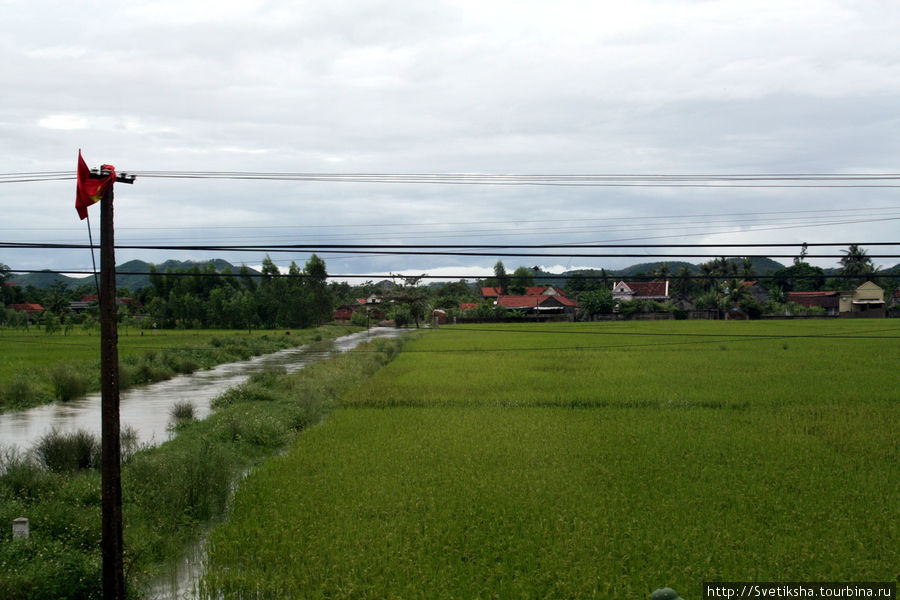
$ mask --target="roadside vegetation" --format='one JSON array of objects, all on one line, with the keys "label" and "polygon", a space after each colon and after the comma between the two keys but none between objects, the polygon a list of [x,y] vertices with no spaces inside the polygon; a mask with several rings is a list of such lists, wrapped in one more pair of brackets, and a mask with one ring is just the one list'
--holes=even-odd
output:
[{"label": "roadside vegetation", "polygon": [[213,530],[208,544],[209,568],[201,584],[205,598],[476,598],[646,598],[657,587],[672,586],[685,598],[697,598],[703,581],[897,581],[900,561],[900,442],[895,365],[900,364],[900,326],[889,320],[872,321],[607,323],[444,327],[408,344],[405,351],[358,390],[343,396],[325,423],[309,431],[286,452],[253,471],[240,485],[228,520]]},{"label": "roadside vegetation", "polygon": [[[158,448],[124,447],[123,486],[126,569],[131,597],[139,598],[154,575],[165,570],[179,557],[186,544],[223,515],[236,479],[270,456],[290,445],[300,432],[321,421],[339,396],[350,393],[397,354],[401,340],[374,340],[363,351],[341,354],[288,375],[278,371],[257,374],[217,399],[213,415],[201,421],[190,418],[191,411],[185,404],[173,409],[178,435]],[[101,599],[100,514],[100,475],[97,469],[97,440],[84,433],[62,434],[54,432],[41,441],[32,455],[6,450],[0,458],[0,522],[8,524],[23,515],[30,519],[31,537],[26,541],[12,541],[8,530],[0,538],[0,600],[55,599]],[[123,447],[135,437],[123,432]]]},{"label": "roadside vegetation", "polygon": [[[247,332],[230,330],[168,331],[119,333],[120,385],[122,389],[208,368],[226,362],[241,360],[285,348],[336,337],[357,331],[358,326],[329,326],[293,331],[287,336],[284,330]],[[68,401],[100,389],[99,335],[82,331],[63,337],[29,333],[3,328],[0,332],[0,412],[21,409],[57,401]]]}]

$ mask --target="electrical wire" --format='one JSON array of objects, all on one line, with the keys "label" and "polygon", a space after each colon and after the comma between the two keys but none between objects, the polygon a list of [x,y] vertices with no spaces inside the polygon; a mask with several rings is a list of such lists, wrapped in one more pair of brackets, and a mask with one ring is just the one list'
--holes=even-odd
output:
[{"label": "electrical wire", "polygon": [[[230,171],[139,171],[129,170],[128,174],[141,178],[184,179],[254,180],[345,183],[475,185],[590,187],[759,187],[806,188],[893,188],[900,187],[900,173],[863,173],[825,174],[821,173],[743,174],[507,174],[485,173],[338,173],[316,172],[252,172]],[[0,183],[16,183],[75,179],[74,171],[0,173]]]},{"label": "electrical wire", "polygon": [[[214,278],[251,278],[255,279],[278,278],[308,279],[318,277],[304,273],[294,274],[285,273],[265,274],[258,272],[205,273],[157,271],[155,274],[144,271],[116,271],[117,276],[144,276]],[[413,277],[419,279],[482,280],[493,276],[482,274],[427,275],[406,275],[397,273],[377,274],[338,274],[328,273],[327,279],[403,279]],[[878,278],[894,278],[898,276],[885,272],[876,272],[866,275],[842,274],[788,275],[786,279],[797,280],[814,280],[823,278],[834,279],[859,279],[867,277]],[[659,281],[658,275],[622,275],[611,272],[604,275],[591,275],[578,273],[579,277],[586,280],[623,279],[630,281]],[[74,269],[61,270],[41,269],[42,270],[9,268],[8,273],[25,274],[91,275],[94,271]],[[728,275],[712,275],[694,274],[686,275],[670,274],[666,279],[673,280],[705,280],[742,278],[742,274]],[[568,280],[575,276],[562,274],[532,275],[521,277],[510,274],[506,276],[511,280],[525,279],[546,280]],[[782,277],[774,274],[752,274],[754,280],[776,279]]]},{"label": "electrical wire", "polygon": [[[147,245],[117,244],[114,249],[122,250],[210,251],[215,252],[306,253],[325,251],[331,254],[355,254],[374,251],[381,255],[422,256],[480,256],[503,257],[580,258],[659,258],[671,260],[682,258],[720,258],[722,253],[705,254],[689,253],[668,254],[652,253],[596,253],[568,252],[561,254],[533,251],[504,252],[482,251],[454,251],[445,248],[468,248],[472,246],[440,245],[423,245],[419,246],[384,244],[362,245],[313,245],[291,244],[262,246],[252,245]],[[0,242],[0,248],[13,249],[89,249],[89,244],[60,244],[13,242]],[[742,253],[737,258],[794,258],[797,254],[754,254]],[[485,248],[507,249],[516,248],[554,249],[564,248],[559,245],[509,246],[489,246]],[[807,254],[805,258],[844,258],[846,254]],[[566,249],[594,248],[609,248],[609,245],[593,244],[565,246]],[[900,258],[899,254],[872,254],[866,256],[871,259]],[[409,250],[405,248],[429,248],[424,250]],[[694,247],[689,244],[679,247]]]}]

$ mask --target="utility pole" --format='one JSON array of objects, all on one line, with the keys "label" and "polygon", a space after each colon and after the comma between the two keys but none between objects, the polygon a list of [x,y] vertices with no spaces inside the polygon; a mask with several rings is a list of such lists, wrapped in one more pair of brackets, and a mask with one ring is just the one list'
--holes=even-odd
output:
[{"label": "utility pole", "polygon": [[[125,586],[123,552],[124,548],[123,540],[119,393],[119,375],[117,341],[117,311],[113,207],[113,185],[105,190],[101,200],[101,273],[99,294],[101,327],[101,432],[102,518],[102,538],[103,596],[104,600],[125,600]],[[135,177],[124,173],[116,177],[117,182],[132,184]],[[97,177],[110,175],[101,173]]]}]

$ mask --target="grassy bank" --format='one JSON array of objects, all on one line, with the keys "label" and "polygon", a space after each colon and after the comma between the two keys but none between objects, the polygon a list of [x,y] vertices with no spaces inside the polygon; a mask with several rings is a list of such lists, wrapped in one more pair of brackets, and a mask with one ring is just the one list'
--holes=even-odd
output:
[{"label": "grassy bank", "polygon": [[703,581],[897,581],[900,561],[900,445],[896,366],[900,361],[900,324],[890,321],[824,321],[812,323],[661,323],[524,325],[442,328],[408,345],[401,356],[340,403],[342,407],[284,454],[253,473],[240,487],[229,522],[214,530],[209,547],[211,566],[203,583],[209,598],[343,598],[366,597],[441,598],[647,598],[652,590],[669,584],[688,600],[699,598]]},{"label": "grassy bank", "polygon": [[[280,451],[301,432],[321,419],[337,397],[355,388],[396,354],[397,341],[377,340],[370,345],[371,352],[344,354],[289,375],[276,372],[260,374],[217,399],[215,413],[204,421],[193,421],[184,413],[177,424],[179,435],[159,447],[134,453],[123,467],[126,567],[131,595],[137,598],[148,579],[179,555],[185,543],[224,511],[235,477],[268,456]],[[70,466],[56,467],[38,460],[39,454],[30,457],[7,455],[0,462],[4,473],[0,478],[0,522],[9,523],[18,516],[28,516],[33,534],[28,542],[13,542],[8,531],[0,539],[0,600],[61,598],[78,599],[100,598],[100,479],[98,471]]]},{"label": "grassy bank", "polygon": [[[244,331],[221,330],[175,331],[134,331],[128,334],[119,333],[120,383],[121,388],[167,379],[179,374],[209,368],[217,364],[239,360],[289,347],[341,336],[360,329],[346,326],[325,326],[314,329],[293,331],[289,336],[283,331],[254,332],[251,336]],[[99,337],[96,333],[80,332],[64,335],[48,336],[38,332],[24,333],[19,330],[3,329],[0,333],[0,412],[21,409],[57,401],[66,401],[100,389],[99,374]]]}]

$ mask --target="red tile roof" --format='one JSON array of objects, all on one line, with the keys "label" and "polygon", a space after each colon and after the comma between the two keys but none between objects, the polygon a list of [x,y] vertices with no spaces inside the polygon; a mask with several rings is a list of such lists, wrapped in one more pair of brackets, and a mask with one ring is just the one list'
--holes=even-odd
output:
[{"label": "red tile roof", "polygon": [[665,297],[667,294],[667,281],[654,281],[650,282],[621,282],[631,289],[635,298],[646,297]]},{"label": "red tile roof", "polygon": [[[558,295],[563,296],[567,296],[564,290],[555,286],[536,286],[532,287],[528,287],[526,290],[526,295],[530,296],[535,295],[545,295],[549,289],[553,289]],[[546,295],[552,295],[551,293]]]},{"label": "red tile roof", "polygon": [[40,304],[32,303],[23,303],[21,304],[13,304],[9,307],[19,312],[34,313],[43,311],[45,309]]},{"label": "red tile roof", "polygon": [[479,303],[460,303],[459,305],[459,309],[462,310],[468,310],[477,308],[478,304]]},{"label": "red tile roof", "polygon": [[333,319],[338,320],[348,320],[352,318],[353,314],[353,310],[348,307],[339,307],[333,314]]},{"label": "red tile roof", "polygon": [[532,309],[540,307],[547,308],[554,307],[554,303],[567,307],[578,307],[578,303],[569,298],[562,296],[555,296],[527,295],[525,296],[502,296],[498,298],[497,304],[506,308],[517,309]]},{"label": "red tile roof", "polygon": [[785,298],[787,302],[794,302],[802,306],[812,307],[835,308],[839,306],[839,292],[833,291],[814,291],[812,292],[789,292]]},{"label": "red tile roof", "polygon": [[482,287],[481,290],[482,297],[486,298],[491,297],[497,297],[501,295],[501,289],[496,287]]}]

